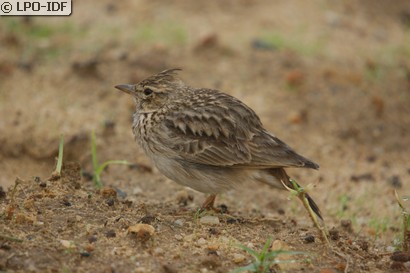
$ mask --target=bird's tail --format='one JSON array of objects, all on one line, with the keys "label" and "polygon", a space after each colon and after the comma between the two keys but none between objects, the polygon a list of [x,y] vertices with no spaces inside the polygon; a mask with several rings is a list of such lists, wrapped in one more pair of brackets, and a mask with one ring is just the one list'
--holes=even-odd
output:
[{"label": "bird's tail", "polygon": [[[289,189],[298,190],[298,188],[302,188],[295,181],[291,181],[291,179],[283,168],[276,168],[274,169],[270,169],[271,174],[282,183],[284,187]],[[305,193],[304,195],[306,198],[308,202],[309,206],[316,215],[323,221],[323,217],[322,216],[319,208],[312,198],[311,198],[309,194]]]}]

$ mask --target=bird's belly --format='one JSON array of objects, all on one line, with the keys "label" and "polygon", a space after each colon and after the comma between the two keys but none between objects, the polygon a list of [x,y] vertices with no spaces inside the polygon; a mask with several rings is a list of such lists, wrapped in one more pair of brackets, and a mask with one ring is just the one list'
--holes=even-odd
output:
[{"label": "bird's belly", "polygon": [[229,168],[198,164],[196,164],[180,160],[171,159],[163,157],[154,157],[153,162],[162,174],[179,184],[186,186],[203,193],[216,194],[232,189],[243,182],[252,179],[252,175],[250,171],[246,170]]}]

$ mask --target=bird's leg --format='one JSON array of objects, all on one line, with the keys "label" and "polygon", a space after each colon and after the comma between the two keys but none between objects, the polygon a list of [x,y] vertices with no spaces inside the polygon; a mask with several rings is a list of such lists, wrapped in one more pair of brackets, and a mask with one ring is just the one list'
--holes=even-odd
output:
[{"label": "bird's leg", "polygon": [[216,197],[216,195],[214,194],[210,194],[212,195],[208,196],[202,205],[201,208],[202,211],[207,210],[216,210],[215,206],[214,208],[214,204]]}]

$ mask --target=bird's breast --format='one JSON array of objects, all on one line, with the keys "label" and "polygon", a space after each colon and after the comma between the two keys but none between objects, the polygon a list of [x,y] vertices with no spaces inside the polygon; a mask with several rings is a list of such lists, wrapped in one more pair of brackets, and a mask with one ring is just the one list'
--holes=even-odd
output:
[{"label": "bird's breast", "polygon": [[136,140],[144,150],[146,154],[150,156],[151,153],[153,153],[152,144],[152,139],[153,129],[161,123],[162,115],[156,112],[142,113],[136,112],[133,117],[133,125],[132,129]]}]

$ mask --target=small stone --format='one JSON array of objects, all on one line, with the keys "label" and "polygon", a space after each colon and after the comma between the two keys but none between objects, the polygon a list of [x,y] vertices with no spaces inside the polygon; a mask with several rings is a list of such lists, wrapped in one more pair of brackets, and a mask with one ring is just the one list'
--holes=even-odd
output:
[{"label": "small stone", "polygon": [[394,252],[396,248],[393,246],[387,246],[386,249],[387,252]]},{"label": "small stone", "polygon": [[60,242],[63,246],[64,247],[68,249],[72,249],[76,248],[76,246],[74,242],[73,241],[65,240],[60,240]]},{"label": "small stone", "polygon": [[200,219],[200,223],[203,224],[214,225],[218,225],[220,222],[218,217],[209,215],[207,215],[205,216]]},{"label": "small stone", "polygon": [[92,174],[89,172],[83,170],[81,173],[81,176],[87,181],[92,181],[93,179],[93,174]]},{"label": "small stone", "polygon": [[218,206],[219,212],[223,214],[224,213],[228,213],[228,209],[227,205],[223,204],[221,204]]},{"label": "small stone", "polygon": [[238,264],[239,263],[243,263],[241,262],[245,261],[246,257],[242,254],[238,253],[234,253],[233,256],[233,262]]},{"label": "small stone", "polygon": [[315,241],[315,237],[313,235],[309,234],[304,237],[304,242],[307,243],[314,243]]},{"label": "small stone", "polygon": [[174,221],[174,225],[179,226],[177,227],[182,227],[184,223],[185,222],[181,219],[178,219]]},{"label": "small stone", "polygon": [[114,230],[110,230],[106,232],[105,235],[107,238],[111,238],[116,237],[116,232]]},{"label": "small stone", "polygon": [[355,175],[351,175],[350,180],[354,182],[367,181],[375,181],[375,179],[372,173],[362,173],[364,174]]},{"label": "small stone", "polygon": [[365,240],[363,239],[359,239],[357,242],[358,245],[362,250],[367,251],[368,251],[369,247],[369,243]]},{"label": "small stone", "polygon": [[134,187],[132,191],[133,195],[138,195],[143,193],[143,191],[140,187],[136,186],[138,187]]},{"label": "small stone", "polygon": [[142,239],[144,240],[148,239],[154,235],[155,233],[155,229],[153,226],[146,224],[141,224],[141,223],[129,227],[128,229],[128,233],[136,234],[136,236],[138,239]]},{"label": "small stone", "polygon": [[183,237],[181,235],[177,234],[174,236],[176,240],[181,241],[182,241]]},{"label": "small stone", "polygon": [[93,243],[97,241],[97,237],[94,235],[88,237],[88,241],[89,243]]},{"label": "small stone", "polygon": [[219,235],[220,233],[220,231],[216,228],[212,227],[208,229],[208,232],[213,235]]},{"label": "small stone", "polygon": [[200,238],[197,242],[197,245],[202,246],[206,244],[206,240],[204,238]]},{"label": "small stone", "polygon": [[186,242],[193,242],[195,235],[194,234],[190,234],[185,236],[184,235],[183,240]]},{"label": "small stone", "polygon": [[340,237],[339,232],[336,228],[333,227],[329,232],[330,237],[331,239],[337,241],[335,240],[339,240]]},{"label": "small stone", "polygon": [[81,253],[80,251],[80,256],[83,257],[90,257],[91,255],[91,253],[87,251],[82,251]]},{"label": "small stone", "polygon": [[208,250],[213,251],[215,251],[219,249],[219,245],[217,244],[211,244],[207,246]]},{"label": "small stone", "polygon": [[396,272],[400,271],[404,271],[405,269],[405,267],[403,263],[399,262],[393,261],[390,266],[390,268]]},{"label": "small stone", "polygon": [[158,247],[154,249],[154,254],[159,255],[163,254],[164,252],[164,250],[162,248]]},{"label": "small stone", "polygon": [[68,207],[73,205],[72,204],[72,203],[68,200],[64,198],[62,201],[62,203],[63,205]]},{"label": "small stone", "polygon": [[137,267],[134,272],[137,273],[142,273],[149,272],[145,269],[147,268],[141,267]]},{"label": "small stone", "polygon": [[391,260],[398,262],[402,262],[402,263],[410,261],[410,252],[395,251],[390,257]]},{"label": "small stone", "polygon": [[139,221],[139,223],[148,224],[149,224],[153,223],[156,219],[156,217],[152,215],[146,214],[148,215],[143,216]]},{"label": "small stone", "polygon": [[353,232],[352,224],[351,220],[347,220],[349,219],[345,220],[341,220],[341,222],[340,223],[342,228],[348,232],[351,232],[349,233]]},{"label": "small stone", "polygon": [[178,204],[183,206],[187,206],[189,202],[193,201],[193,197],[187,190],[183,190],[176,193],[176,199]]},{"label": "small stone", "polygon": [[272,243],[271,250],[271,251],[284,250],[289,250],[289,249],[288,245],[284,242],[280,240],[276,240]]},{"label": "small stone", "polygon": [[395,175],[389,178],[388,179],[388,183],[393,187],[397,189],[401,188],[402,187],[402,183],[399,176]]},{"label": "small stone", "polygon": [[106,200],[106,204],[109,206],[113,206],[115,203],[115,202],[114,198],[109,198]]},{"label": "small stone", "polygon": [[305,80],[305,76],[302,71],[295,69],[293,70],[288,72],[286,76],[285,75],[285,80],[288,85],[292,87],[296,87],[301,85],[304,81]]}]

